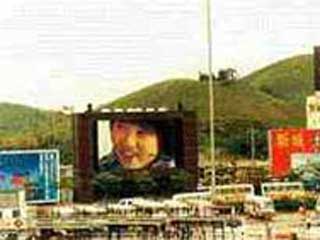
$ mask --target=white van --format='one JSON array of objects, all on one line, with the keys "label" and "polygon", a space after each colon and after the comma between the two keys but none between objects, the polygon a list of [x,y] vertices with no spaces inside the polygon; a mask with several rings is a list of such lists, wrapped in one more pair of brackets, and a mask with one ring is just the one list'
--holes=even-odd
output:
[{"label": "white van", "polygon": [[248,195],[246,198],[244,206],[244,211],[249,215],[256,218],[263,218],[268,219],[272,218],[275,213],[275,210],[273,202],[271,198],[270,197],[260,196],[253,196]]}]

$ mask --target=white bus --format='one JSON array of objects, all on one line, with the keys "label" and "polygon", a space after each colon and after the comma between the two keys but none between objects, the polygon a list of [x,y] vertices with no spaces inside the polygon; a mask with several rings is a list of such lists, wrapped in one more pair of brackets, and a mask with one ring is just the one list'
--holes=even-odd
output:
[{"label": "white bus", "polygon": [[[253,196],[254,194],[254,186],[251,184],[231,184],[227,185],[217,185],[215,191],[215,196],[228,196],[243,195],[244,197],[248,195]],[[174,200],[209,200],[213,198],[211,191],[205,191],[203,192],[197,192],[183,193],[175,194],[173,197]]]},{"label": "white bus", "polygon": [[196,192],[180,193],[173,195],[172,199],[177,201],[194,200],[210,200],[211,196],[211,192],[210,191],[206,191],[204,192]]},{"label": "white bus", "polygon": [[277,193],[292,192],[303,192],[304,190],[304,188],[302,182],[267,182],[261,184],[261,188],[262,196],[268,196],[271,194]]},{"label": "white bus", "polygon": [[233,195],[241,195],[246,196],[248,195],[253,196],[254,194],[254,186],[251,184],[230,184],[228,185],[218,185],[216,188],[215,194],[224,196],[228,195],[232,196]]}]

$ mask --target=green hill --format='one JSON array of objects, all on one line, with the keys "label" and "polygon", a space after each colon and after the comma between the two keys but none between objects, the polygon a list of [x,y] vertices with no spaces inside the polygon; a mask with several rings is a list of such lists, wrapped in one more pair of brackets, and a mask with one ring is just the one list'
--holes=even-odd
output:
[{"label": "green hill", "polygon": [[313,77],[313,55],[300,55],[283,60],[270,65],[262,69],[251,74],[243,79],[245,81],[253,87],[276,98],[296,104],[303,108],[305,105],[306,96],[312,94],[314,90]]},{"label": "green hill", "polygon": [[[272,123],[291,126],[304,126],[305,118],[305,114],[304,109],[306,96],[312,94],[313,90],[313,63],[311,55],[301,55],[280,61],[270,65],[245,77],[234,83],[226,84],[215,83],[215,108],[216,118],[220,120],[241,119],[250,119],[268,123]],[[208,117],[208,85],[192,79],[175,79],[159,83],[148,87],[128,95],[101,107],[125,107],[148,106],[156,107],[161,106],[165,106],[174,109],[180,101],[186,109],[196,110],[201,119]]]},{"label": "green hill", "polygon": [[60,112],[39,110],[39,109],[17,104],[5,103],[0,103],[0,132],[1,136],[0,143],[0,150],[16,149],[53,148],[59,149],[61,154],[61,159],[63,163],[70,162],[72,155],[71,145],[72,147],[71,138],[71,122],[69,117]]},{"label": "green hill", "polygon": [[[217,137],[216,136],[217,146],[228,151],[232,148],[232,152],[243,154],[247,154],[249,146],[248,137],[248,129],[254,126],[257,136],[257,143],[261,148],[261,154],[266,156],[267,152],[266,133],[268,128],[275,127],[305,127],[305,97],[313,93],[313,69],[312,56],[308,55],[303,55],[286,59],[275,63],[251,74],[235,82],[229,83],[215,83],[214,87],[215,95],[215,101],[214,105]],[[98,108],[109,107],[159,107],[163,106],[172,109],[176,109],[179,102],[188,110],[196,110],[201,121],[200,129],[207,129],[208,112],[208,84],[197,80],[189,79],[174,79],[155,84],[150,86],[116,100],[116,101],[103,105]],[[206,136],[207,131],[204,130],[201,136],[202,145],[205,145],[207,141]]]},{"label": "green hill", "polygon": [[[300,107],[292,102],[286,101],[272,96],[243,81],[240,81],[235,83],[222,85],[223,84],[215,84],[215,100],[214,104],[215,108],[215,117],[218,121],[247,120],[278,125],[280,124],[294,126],[303,125],[305,120],[304,112],[304,108]],[[188,110],[196,110],[200,119],[207,120],[209,110],[208,103],[208,84],[194,80],[186,79],[176,79],[167,81],[148,87],[117,100],[103,107],[135,107],[139,106],[144,107],[159,107],[163,106],[176,110],[178,102],[182,103],[184,108]]]}]

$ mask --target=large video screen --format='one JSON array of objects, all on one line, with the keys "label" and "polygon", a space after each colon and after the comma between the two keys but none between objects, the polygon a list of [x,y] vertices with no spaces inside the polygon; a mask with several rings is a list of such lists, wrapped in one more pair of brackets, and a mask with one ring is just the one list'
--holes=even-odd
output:
[{"label": "large video screen", "polygon": [[163,111],[157,110],[151,111],[147,110],[130,112],[126,110],[121,112],[113,110],[106,112],[99,112],[89,111],[75,115],[75,162],[74,166],[75,184],[74,198],[76,202],[90,202],[94,199],[117,199],[127,197],[143,196],[158,197],[169,197],[178,192],[192,191],[196,189],[197,183],[198,149],[196,116],[194,112],[182,111]]},{"label": "large video screen", "polygon": [[176,167],[179,161],[179,155],[181,143],[179,136],[179,130],[177,124],[173,121],[171,122],[159,121],[131,120],[119,119],[117,120],[102,120],[98,121],[98,148],[99,170],[102,171],[112,171],[116,170],[135,171],[150,170],[156,168],[172,168]]},{"label": "large video screen", "polygon": [[0,189],[2,190],[25,189],[26,201],[30,203],[47,203],[59,201],[59,150],[22,150],[20,151],[0,151]]},{"label": "large video screen", "polygon": [[182,151],[183,143],[181,133],[181,125],[178,120],[171,119],[161,120],[132,119],[120,119],[102,120],[97,120],[97,148],[98,170],[95,179],[97,194],[104,197],[128,197],[152,195],[169,195],[176,192],[185,191],[190,185],[190,178],[182,163]]}]

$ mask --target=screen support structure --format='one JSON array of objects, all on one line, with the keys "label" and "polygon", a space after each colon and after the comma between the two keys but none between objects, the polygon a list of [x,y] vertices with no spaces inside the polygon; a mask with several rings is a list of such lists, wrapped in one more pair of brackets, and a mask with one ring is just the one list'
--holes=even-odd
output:
[{"label": "screen support structure", "polygon": [[212,40],[211,19],[211,0],[206,0],[206,4],[207,26],[207,30],[208,58],[208,63],[209,85],[208,83],[209,89],[209,112],[210,134],[210,159],[212,168],[211,173],[211,192],[213,196],[215,193],[216,188],[215,169],[215,136],[214,131],[215,133],[214,118],[214,87],[212,69]]}]

